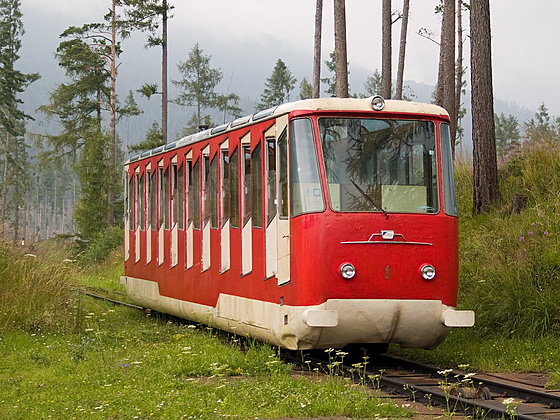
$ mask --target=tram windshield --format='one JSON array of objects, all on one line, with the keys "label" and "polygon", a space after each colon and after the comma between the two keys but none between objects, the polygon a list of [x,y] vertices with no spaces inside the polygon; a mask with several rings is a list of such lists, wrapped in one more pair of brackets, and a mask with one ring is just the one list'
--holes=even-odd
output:
[{"label": "tram windshield", "polygon": [[437,156],[435,143],[435,123],[428,121],[417,121],[347,118],[320,118],[318,124],[331,210],[343,212],[369,212],[434,213],[438,212]]}]

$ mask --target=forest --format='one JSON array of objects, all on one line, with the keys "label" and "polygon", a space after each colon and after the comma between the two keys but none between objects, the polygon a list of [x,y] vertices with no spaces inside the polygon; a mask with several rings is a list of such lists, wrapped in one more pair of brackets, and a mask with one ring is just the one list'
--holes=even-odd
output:
[{"label": "forest", "polygon": [[[314,52],[311,76],[298,81],[281,57],[276,62],[255,109],[241,109],[239,92],[219,92],[216,87],[225,73],[212,65],[212,57],[196,42],[184,60],[175,64],[181,78],[168,79],[168,21],[174,17],[174,5],[166,0],[107,0],[107,14],[96,21],[66,28],[60,35],[60,42],[53,56],[65,74],[65,81],[51,88],[48,101],[37,109],[45,119],[56,123],[57,132],[39,134],[25,130],[32,117],[23,112],[21,94],[40,77],[40,73],[24,73],[18,70],[19,53],[24,32],[20,0],[0,0],[0,78],[2,82],[0,139],[0,177],[2,184],[0,199],[0,234],[7,240],[16,243],[47,239],[57,235],[75,236],[87,242],[113,227],[121,225],[123,211],[121,166],[126,154],[148,149],[176,140],[168,132],[168,104],[183,106],[193,115],[182,123],[182,131],[174,135],[179,138],[209,126],[218,125],[237,117],[293,100],[325,96],[347,97],[380,94],[386,98],[409,100],[415,96],[403,82],[406,57],[409,0],[399,1],[383,0],[379,12],[382,17],[382,50],[381,71],[375,70],[363,87],[349,88],[346,28],[346,4],[344,0],[334,0],[334,50],[325,56],[321,50],[323,31],[323,0],[317,0],[314,19]],[[433,12],[441,16],[441,30],[439,36],[427,30],[419,34],[439,45],[439,71],[432,101],[445,108],[451,116],[453,137],[457,144],[462,141],[466,77],[466,69],[470,68],[473,156],[473,212],[486,212],[498,199],[498,162],[525,137],[525,127],[549,117],[544,103],[533,120],[521,124],[513,115],[494,115],[492,87],[490,12],[488,0],[467,2],[451,0],[441,0]],[[146,48],[157,48],[161,53],[161,80],[143,84],[125,95],[117,96],[120,58],[126,47],[126,40],[136,33],[145,37]],[[140,96],[161,103],[161,118],[153,123],[138,144],[124,144],[117,127],[129,126],[143,112],[137,101]],[[392,52],[392,36],[399,39],[399,51]],[[169,86],[173,86],[180,92],[177,97],[169,98]],[[463,45],[470,42],[470,57],[463,57]],[[391,67],[394,55],[399,57],[397,69]],[[328,74],[320,74],[323,64],[328,70]]]}]

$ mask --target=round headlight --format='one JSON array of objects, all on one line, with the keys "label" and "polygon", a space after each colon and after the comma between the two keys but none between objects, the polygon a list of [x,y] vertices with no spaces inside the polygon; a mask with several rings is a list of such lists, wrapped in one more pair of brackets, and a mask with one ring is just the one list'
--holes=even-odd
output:
[{"label": "round headlight", "polygon": [[436,271],[435,273],[435,269],[432,265],[428,264],[426,264],[421,267],[420,271],[422,276],[425,280],[431,280],[435,277]]},{"label": "round headlight", "polygon": [[374,111],[382,111],[385,105],[385,101],[383,97],[379,95],[375,95],[371,100],[371,105]]},{"label": "round headlight", "polygon": [[352,264],[348,263],[346,263],[341,266],[340,271],[341,274],[344,279],[351,279],[355,276],[356,272],[355,268]]}]

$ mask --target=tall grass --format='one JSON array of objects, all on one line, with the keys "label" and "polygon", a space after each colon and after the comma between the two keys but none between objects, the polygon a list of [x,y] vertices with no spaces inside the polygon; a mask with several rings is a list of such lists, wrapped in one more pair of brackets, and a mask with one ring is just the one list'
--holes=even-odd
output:
[{"label": "tall grass", "polygon": [[[460,230],[460,302],[462,306],[474,309],[477,315],[476,330],[484,335],[494,334],[535,338],[560,332],[560,155],[557,145],[549,143],[526,144],[500,166],[500,181],[501,203],[488,214],[473,216],[472,211],[472,171],[470,162],[463,161],[457,164],[456,177]],[[516,195],[524,198],[526,205],[519,213],[512,212],[512,201]]]},{"label": "tall grass", "polygon": [[30,253],[26,254],[15,249],[10,245],[0,241],[0,331],[18,328],[32,328],[52,330],[59,330],[71,327],[74,318],[72,313],[75,299],[72,278],[73,269],[70,262],[64,262],[62,258],[53,259],[40,253],[34,254]]}]

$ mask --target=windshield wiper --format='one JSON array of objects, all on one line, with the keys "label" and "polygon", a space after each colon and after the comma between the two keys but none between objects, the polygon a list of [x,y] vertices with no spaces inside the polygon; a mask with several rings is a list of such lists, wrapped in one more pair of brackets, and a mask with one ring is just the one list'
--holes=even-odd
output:
[{"label": "windshield wiper", "polygon": [[378,208],[385,215],[388,220],[389,218],[389,213],[386,211],[369,196],[358,184],[351,179],[350,180],[351,182],[362,195],[376,208]]}]

